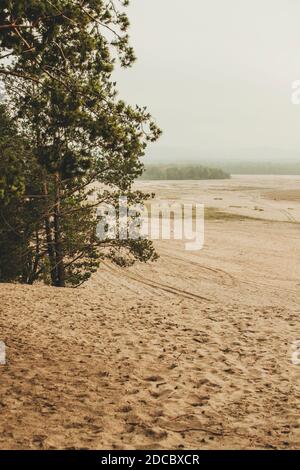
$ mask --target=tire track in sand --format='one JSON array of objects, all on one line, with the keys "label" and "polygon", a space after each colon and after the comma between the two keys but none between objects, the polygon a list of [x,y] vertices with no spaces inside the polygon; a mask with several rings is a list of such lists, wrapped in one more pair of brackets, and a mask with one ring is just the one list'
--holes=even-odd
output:
[{"label": "tire track in sand", "polygon": [[132,280],[144,285],[170,293],[174,295],[192,300],[200,301],[211,302],[212,300],[208,298],[185,290],[179,289],[169,285],[154,281],[150,279],[138,276],[130,272],[114,267],[109,263],[105,262],[102,262],[102,265],[106,266],[109,270],[115,273],[119,276],[120,274]]},{"label": "tire track in sand", "polygon": [[189,259],[185,259],[165,253],[161,256],[164,258],[167,258],[171,260],[173,259],[174,260],[179,261],[183,264],[185,264],[192,265],[205,272],[208,272],[216,275],[215,277],[220,280],[223,285],[229,287],[234,287],[238,285],[239,283],[235,277],[229,273],[221,269],[205,266],[200,263],[196,261],[193,261]]}]

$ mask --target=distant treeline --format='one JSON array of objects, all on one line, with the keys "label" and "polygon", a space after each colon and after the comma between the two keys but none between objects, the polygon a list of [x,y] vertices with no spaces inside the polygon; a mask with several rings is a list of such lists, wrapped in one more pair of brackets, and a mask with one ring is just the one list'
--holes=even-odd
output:
[{"label": "distant treeline", "polygon": [[199,180],[222,179],[230,179],[230,174],[218,168],[211,168],[200,165],[151,165],[146,167],[146,169],[141,178],[141,179],[146,180]]},{"label": "distant treeline", "polygon": [[262,175],[300,175],[300,162],[265,162],[224,162],[223,167],[232,174]]}]

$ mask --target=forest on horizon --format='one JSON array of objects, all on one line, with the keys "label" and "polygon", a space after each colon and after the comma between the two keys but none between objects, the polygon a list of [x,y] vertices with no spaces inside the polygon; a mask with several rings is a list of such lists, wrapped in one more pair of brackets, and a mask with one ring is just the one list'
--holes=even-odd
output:
[{"label": "forest on horizon", "polygon": [[199,180],[222,179],[230,179],[230,174],[226,172],[219,168],[212,168],[201,165],[150,165],[146,167],[145,172],[141,175],[141,179],[146,180]]}]

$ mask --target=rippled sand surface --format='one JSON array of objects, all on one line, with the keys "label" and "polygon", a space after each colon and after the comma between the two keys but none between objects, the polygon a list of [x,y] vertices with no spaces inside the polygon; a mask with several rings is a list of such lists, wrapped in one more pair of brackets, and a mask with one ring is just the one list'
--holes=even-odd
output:
[{"label": "rippled sand surface", "polygon": [[250,177],[236,177],[229,181],[191,182],[140,182],[138,187],[156,192],[158,198],[199,202],[242,217],[206,220],[204,250],[188,253],[180,241],[155,242],[161,258],[158,262],[122,270],[105,262],[87,286],[74,290],[60,290],[38,285],[32,287],[0,284],[0,339],[7,344],[7,365],[0,365],[0,447],[4,449],[105,448],[128,449],[189,449],[300,448],[300,366],[292,363],[293,344],[300,339],[300,224],[299,177]]}]

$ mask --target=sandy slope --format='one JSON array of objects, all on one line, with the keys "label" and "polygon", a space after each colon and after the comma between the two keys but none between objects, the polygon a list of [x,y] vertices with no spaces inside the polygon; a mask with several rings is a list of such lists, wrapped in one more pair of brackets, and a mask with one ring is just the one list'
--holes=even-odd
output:
[{"label": "sandy slope", "polygon": [[[300,340],[299,312],[300,294],[300,266],[298,261],[300,245],[299,224],[245,220],[241,222],[231,221],[211,221],[207,224],[205,250],[195,253],[186,253],[181,242],[161,242],[157,245],[162,258],[155,264],[136,267],[123,271],[106,263],[86,287],[75,290],[59,290],[41,286],[28,287],[24,286],[0,285],[0,338],[7,343],[8,364],[0,367],[0,448],[115,448],[119,449],[138,448],[298,448],[300,444],[299,400],[300,396],[300,366],[291,364],[291,348],[293,341]],[[244,198],[245,192],[234,192]]]}]

